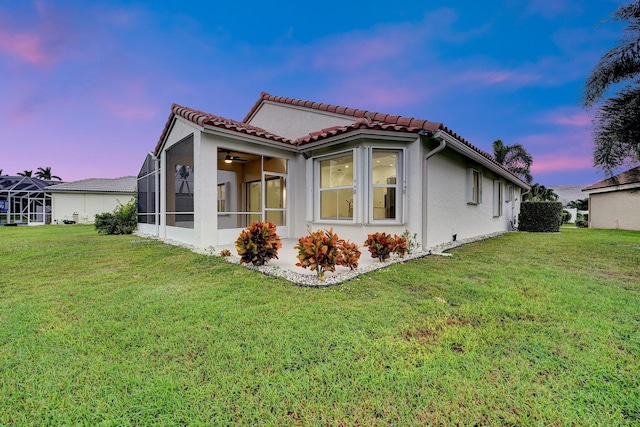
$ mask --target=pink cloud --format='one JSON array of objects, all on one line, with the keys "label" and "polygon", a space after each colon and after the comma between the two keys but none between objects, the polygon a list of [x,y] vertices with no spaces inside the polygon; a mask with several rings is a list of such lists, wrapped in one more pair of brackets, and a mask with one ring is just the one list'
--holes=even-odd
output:
[{"label": "pink cloud", "polygon": [[14,33],[4,30],[0,30],[0,51],[4,52],[21,60],[32,64],[41,67],[48,65],[53,61],[53,57],[48,54],[41,36],[31,33]]},{"label": "pink cloud", "polygon": [[519,86],[526,85],[541,79],[541,75],[536,74],[502,70],[491,70],[487,71],[481,70],[475,71],[468,71],[455,77],[454,80],[467,83],[479,83],[487,86],[504,83]]},{"label": "pink cloud", "polygon": [[580,111],[576,109],[568,108],[561,108],[547,113],[546,113],[536,120],[537,122],[554,124],[563,126],[580,127],[585,128],[591,126],[593,118],[590,114],[585,111]]},{"label": "pink cloud", "polygon": [[587,170],[593,168],[593,157],[590,155],[582,154],[574,155],[576,154],[550,153],[552,154],[538,155],[534,157],[534,162],[531,168],[532,173],[567,171],[570,170]]}]

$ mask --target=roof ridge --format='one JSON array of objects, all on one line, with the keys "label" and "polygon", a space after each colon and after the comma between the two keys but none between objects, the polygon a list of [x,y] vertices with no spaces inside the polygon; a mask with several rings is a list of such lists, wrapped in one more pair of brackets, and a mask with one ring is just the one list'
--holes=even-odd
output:
[{"label": "roof ridge", "polygon": [[633,184],[640,183],[640,165],[637,166],[622,172],[614,176],[601,180],[582,189],[584,191],[617,186],[620,185]]}]

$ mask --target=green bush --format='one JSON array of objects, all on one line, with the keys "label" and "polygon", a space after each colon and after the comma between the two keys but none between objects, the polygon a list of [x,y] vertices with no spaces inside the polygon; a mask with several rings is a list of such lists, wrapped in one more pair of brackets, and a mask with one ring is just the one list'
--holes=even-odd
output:
[{"label": "green bush", "polygon": [[118,207],[116,207],[112,213],[107,212],[95,215],[94,226],[99,234],[112,234],[110,235],[130,234],[136,229],[137,223],[137,203],[135,198],[132,198],[127,204],[123,205],[119,202]]},{"label": "green bush", "polygon": [[519,224],[518,228],[520,231],[537,232],[558,232],[562,221],[562,202],[555,202],[545,201],[543,202],[522,202],[520,209],[520,213],[518,218]]},{"label": "green bush", "polygon": [[571,213],[569,211],[565,210],[563,210],[562,213],[562,224],[566,224],[570,221],[571,217]]},{"label": "green bush", "polygon": [[577,228],[588,228],[588,213],[583,214],[578,212],[577,217],[575,224]]}]

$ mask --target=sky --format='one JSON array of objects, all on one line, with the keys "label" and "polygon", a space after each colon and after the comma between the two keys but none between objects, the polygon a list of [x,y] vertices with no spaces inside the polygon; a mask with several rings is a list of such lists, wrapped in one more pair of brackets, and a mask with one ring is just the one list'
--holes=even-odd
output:
[{"label": "sky", "polygon": [[96,177],[111,178],[137,174],[147,153],[154,149],[174,103],[240,121],[262,93],[419,118],[442,123],[484,151],[492,152],[491,143],[500,138],[507,145],[520,143],[533,155],[533,181],[545,185],[587,185],[605,178],[604,172],[593,167],[592,114],[580,105],[584,82],[602,54],[620,41],[623,25],[610,19],[612,12],[627,1],[611,0],[570,0],[436,1],[422,0],[353,2],[325,0],[321,2],[138,1],[2,0],[0,6],[0,167],[5,175],[49,166],[64,182]]}]

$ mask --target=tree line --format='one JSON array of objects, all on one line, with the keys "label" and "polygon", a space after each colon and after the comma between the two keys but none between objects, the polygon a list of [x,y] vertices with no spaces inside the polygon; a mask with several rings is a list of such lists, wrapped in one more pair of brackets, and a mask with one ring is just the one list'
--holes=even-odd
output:
[{"label": "tree line", "polygon": [[[41,179],[50,181],[55,180],[63,181],[61,177],[52,174],[52,167],[39,167],[34,175],[32,170],[25,170],[16,174],[16,175],[26,177],[35,177]],[[0,169],[0,175],[3,175],[3,169]]]}]

